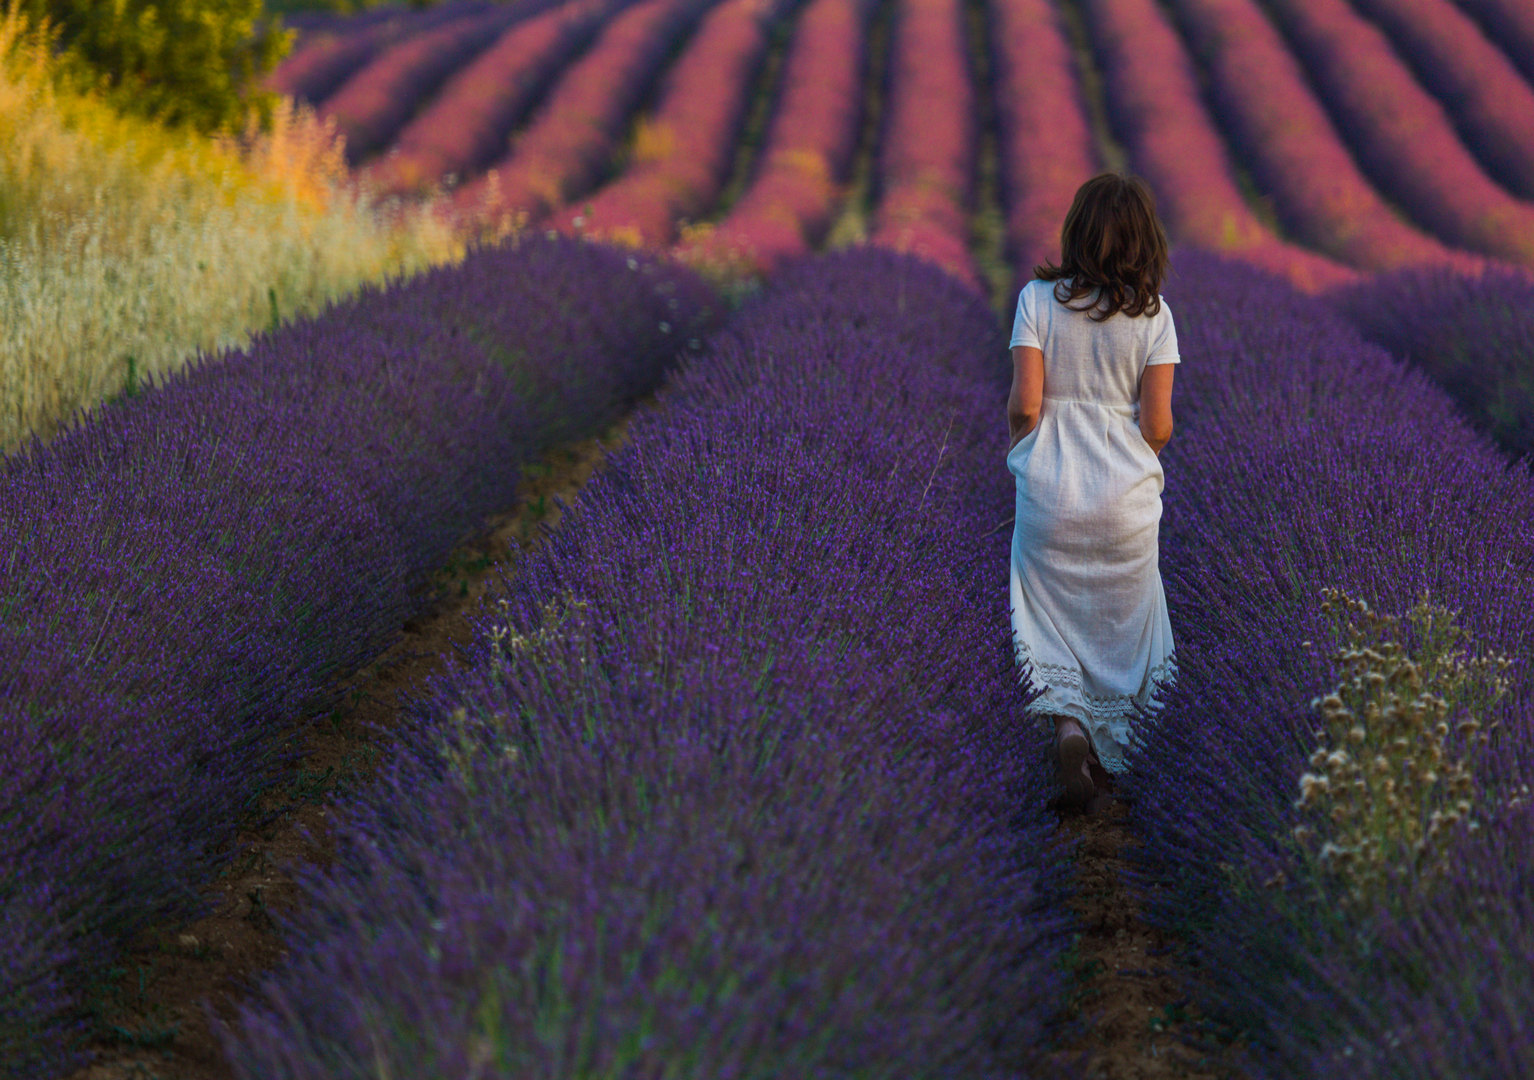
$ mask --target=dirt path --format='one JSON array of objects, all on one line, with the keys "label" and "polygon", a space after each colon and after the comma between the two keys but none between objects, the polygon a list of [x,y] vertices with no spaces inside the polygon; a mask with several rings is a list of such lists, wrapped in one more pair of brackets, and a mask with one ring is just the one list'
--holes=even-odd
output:
[{"label": "dirt path", "polygon": [[1240,1074],[1189,1045],[1198,1028],[1198,1015],[1179,986],[1166,938],[1143,922],[1119,876],[1127,865],[1126,848],[1135,841],[1126,823],[1127,806],[1117,801],[1107,813],[1092,817],[1077,812],[1062,815],[1061,834],[1081,840],[1072,906],[1084,926],[1076,960],[1083,982],[1068,1011],[1076,1029],[1067,1036],[1055,1060],[1065,1075],[1094,1080],[1240,1080]]},{"label": "dirt path", "polygon": [[[483,531],[455,551],[431,582],[435,597],[428,611],[405,624],[406,638],[343,683],[350,705],[314,731],[303,768],[288,790],[268,793],[260,809],[287,812],[264,831],[242,831],[237,842],[240,852],[231,872],[204,891],[217,904],[214,914],[189,925],[166,926],[133,941],[120,961],[113,987],[98,1001],[105,1036],[92,1044],[98,1062],[73,1074],[68,1080],[229,1080],[234,1076],[197,1003],[209,998],[221,1017],[232,1018],[241,985],[273,967],[285,954],[270,913],[292,909],[299,898],[298,886],[279,867],[294,860],[329,865],[335,853],[328,833],[329,801],[339,788],[367,781],[376,756],[374,728],[390,728],[397,717],[396,695],[446,667],[452,644],[469,642],[468,614],[473,614],[512,542],[521,553],[540,541],[539,523],[557,524],[560,514],[553,497],[571,502],[609,451],[625,444],[631,419],[655,404],[651,394],[602,435],[558,446],[525,468],[514,507],[487,520]],[[313,846],[301,839],[301,828],[323,839]]]}]

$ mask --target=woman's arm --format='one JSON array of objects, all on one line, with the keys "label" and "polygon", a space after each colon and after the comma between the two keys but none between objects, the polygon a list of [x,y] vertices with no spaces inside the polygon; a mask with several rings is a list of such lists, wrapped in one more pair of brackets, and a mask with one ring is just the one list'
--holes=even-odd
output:
[{"label": "woman's arm", "polygon": [[1007,409],[1010,439],[1009,451],[1037,425],[1042,404],[1044,375],[1043,355],[1040,349],[1029,346],[1012,347],[1013,374]]},{"label": "woman's arm", "polygon": [[1169,441],[1173,432],[1173,418],[1171,404],[1171,397],[1176,363],[1163,363],[1147,366],[1144,370],[1141,377],[1139,424],[1141,432],[1147,442],[1158,455],[1162,449]]}]

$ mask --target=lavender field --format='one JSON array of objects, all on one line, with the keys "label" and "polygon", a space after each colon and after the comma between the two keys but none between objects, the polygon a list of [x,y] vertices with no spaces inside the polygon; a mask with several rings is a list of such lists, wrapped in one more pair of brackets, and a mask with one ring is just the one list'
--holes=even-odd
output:
[{"label": "lavender field", "polygon": [[[0,483],[0,1078],[661,1080],[1516,1079],[1534,1074],[1534,9],[1516,0],[460,0],[410,5],[288,2],[263,9],[293,34],[258,90],[279,103],[271,128],[190,133],[56,71],[18,12],[0,26],[0,373],[8,383]],[[1026,713],[1038,690],[1015,662],[1008,608],[1007,336],[1019,289],[1060,252],[1060,224],[1081,182],[1104,170],[1144,177],[1174,245],[1164,287],[1181,342],[1158,559],[1177,644],[1176,682],[1160,711],[1139,715],[1117,815],[1089,820],[1062,807],[1050,733]]]}]

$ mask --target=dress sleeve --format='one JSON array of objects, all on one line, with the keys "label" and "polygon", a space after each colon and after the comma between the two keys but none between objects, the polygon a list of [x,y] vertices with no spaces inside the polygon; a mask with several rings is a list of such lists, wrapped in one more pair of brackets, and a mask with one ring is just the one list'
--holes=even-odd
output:
[{"label": "dress sleeve", "polygon": [[1036,318],[1032,302],[1034,290],[1030,290],[1026,285],[1019,294],[1017,309],[1010,343],[1010,347],[1027,346],[1043,349],[1038,336]]},{"label": "dress sleeve", "polygon": [[1161,316],[1152,332],[1151,344],[1145,366],[1172,363],[1180,363],[1180,358],[1174,321],[1169,305],[1162,299],[1161,304]]}]

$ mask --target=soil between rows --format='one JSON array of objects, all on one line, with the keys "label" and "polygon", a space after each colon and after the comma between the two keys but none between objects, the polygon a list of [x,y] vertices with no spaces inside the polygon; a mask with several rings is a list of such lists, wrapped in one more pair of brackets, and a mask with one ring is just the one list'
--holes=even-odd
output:
[{"label": "soil between rows", "polygon": [[[373,770],[379,729],[390,730],[398,718],[398,694],[419,687],[452,662],[453,647],[470,643],[469,619],[497,578],[496,565],[512,568],[520,555],[544,540],[539,525],[556,526],[562,513],[553,498],[571,503],[609,452],[625,445],[633,417],[655,406],[654,393],[637,400],[629,413],[598,436],[560,444],[523,468],[515,505],[487,519],[478,534],[457,548],[433,578],[431,606],[404,624],[405,638],[342,683],[348,703],[332,721],[312,726],[301,774],[290,791],[269,793],[261,803],[262,812],[291,811],[263,831],[243,830],[236,841],[239,853],[230,872],[203,891],[217,906],[211,915],[192,923],[160,927],[131,941],[119,962],[113,993],[101,1002],[105,1036],[90,1044],[98,1060],[70,1075],[69,1080],[233,1080],[234,1072],[205,1019],[200,1002],[207,1000],[222,1019],[231,1020],[244,991],[286,955],[272,914],[293,911],[302,896],[286,865],[295,863],[332,864],[334,857],[330,801],[338,786],[365,783]],[[305,841],[305,829],[317,842]]]},{"label": "soil between rows", "polygon": [[1242,1080],[1242,1075],[1217,1057],[1196,1048],[1201,1016],[1182,988],[1169,939],[1141,919],[1137,903],[1121,876],[1129,864],[1126,848],[1137,842],[1127,823],[1128,805],[1115,799],[1109,811],[1095,815],[1062,811],[1060,835],[1081,842],[1074,869],[1071,907],[1081,924],[1076,961],[1082,977],[1067,1011],[1067,1024],[1074,1032],[1064,1037],[1052,1061],[1063,1074],[1085,1080]]}]

